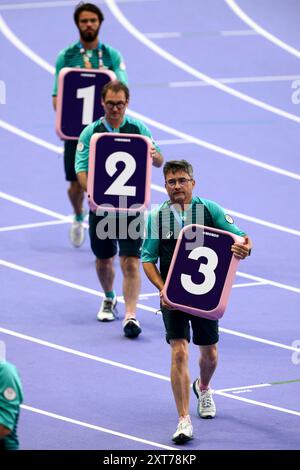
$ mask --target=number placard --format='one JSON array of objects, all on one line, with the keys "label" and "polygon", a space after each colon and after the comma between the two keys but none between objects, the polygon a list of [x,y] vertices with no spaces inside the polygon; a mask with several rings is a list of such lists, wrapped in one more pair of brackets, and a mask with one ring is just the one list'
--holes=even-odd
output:
[{"label": "number placard", "polygon": [[243,238],[229,232],[199,225],[193,224],[182,229],[178,238],[163,291],[163,295],[166,301],[175,309],[198,316],[211,319],[217,319],[223,317],[239,260],[231,253],[231,246],[236,242],[243,243]]},{"label": "number placard", "polygon": [[114,72],[104,69],[93,69],[71,68],[62,68],[59,74],[58,83],[56,122],[56,131],[60,138],[67,140],[77,140],[84,127],[104,115],[104,111],[101,102],[101,93],[105,84],[116,78]]},{"label": "number placard", "polygon": [[108,211],[123,211],[134,212],[144,210],[148,205],[150,198],[150,186],[152,159],[150,156],[150,150],[152,143],[148,137],[137,134],[105,133],[95,133],[92,137],[90,143],[89,161],[88,182],[88,199],[91,210],[95,211],[99,208]]}]

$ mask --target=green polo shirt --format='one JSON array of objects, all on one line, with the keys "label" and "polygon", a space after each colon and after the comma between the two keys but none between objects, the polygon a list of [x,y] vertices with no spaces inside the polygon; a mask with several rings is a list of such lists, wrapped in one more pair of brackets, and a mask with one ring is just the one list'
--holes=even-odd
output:
[{"label": "green polo shirt", "polygon": [[23,400],[23,396],[22,387],[19,375],[15,366],[5,361],[0,361],[0,424],[12,432],[4,438],[0,440],[0,449],[7,450],[15,450],[19,448],[19,443],[17,433],[17,428],[20,409],[20,405]]},{"label": "green polo shirt", "polygon": [[[102,121],[102,117],[96,121],[86,126],[80,135],[75,158],[75,170],[76,174],[80,172],[88,172],[89,151],[90,141],[92,136],[95,132],[104,133],[109,131]],[[159,147],[155,143],[153,139],[150,131],[146,125],[140,121],[134,118],[127,116],[125,116],[120,128],[112,130],[113,132],[129,134],[138,134],[146,136],[150,138],[157,151],[157,152],[161,152]]]},{"label": "green polo shirt", "polygon": [[[86,50],[86,54],[89,56],[89,60],[93,69],[99,69],[99,48],[102,52],[102,59],[104,67],[112,71],[116,74],[118,80],[127,85],[128,83],[128,79],[125,64],[119,51],[108,45],[100,43],[98,48],[91,50]],[[58,82],[58,76],[61,69],[65,67],[80,68],[84,68],[84,63],[83,56],[80,51],[82,46],[80,42],[77,41],[61,51],[60,52],[57,57],[54,83],[52,96],[57,96]]]},{"label": "green polo shirt", "polygon": [[[227,231],[243,237],[247,234],[240,230],[230,215],[226,213],[222,207],[213,201],[206,199],[200,198],[196,196],[192,198],[192,202],[184,213],[179,214],[178,220],[173,215],[170,206],[170,201],[166,201],[157,208],[151,211],[148,216],[146,237],[145,237],[142,249],[142,262],[148,262],[156,264],[160,257],[160,269],[163,279],[165,279],[170,264],[177,240],[174,234],[178,234],[183,226],[193,223],[200,223],[206,226],[215,228]],[[203,218],[200,222],[196,217],[196,206],[201,205]],[[167,227],[161,226],[168,223]],[[159,214],[164,214],[163,218]]]}]

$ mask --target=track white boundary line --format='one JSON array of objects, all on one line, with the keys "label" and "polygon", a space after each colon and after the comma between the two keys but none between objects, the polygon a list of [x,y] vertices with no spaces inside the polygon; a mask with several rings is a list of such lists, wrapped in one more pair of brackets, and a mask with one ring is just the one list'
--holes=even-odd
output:
[{"label": "track white boundary line", "polygon": [[166,60],[191,75],[208,83],[212,86],[232,96],[264,110],[298,123],[300,123],[300,117],[283,110],[257,99],[236,90],[208,76],[185,63],[153,42],[137,29],[124,15],[116,4],[115,0],[105,0],[106,3],[111,12],[123,27],[133,36],[147,47]]},{"label": "track white boundary line", "polygon": [[[136,117],[155,127],[179,138],[195,144],[231,158],[259,167],[272,172],[298,180],[300,180],[300,175],[296,173],[271,165],[259,161],[230,150],[221,147],[177,130],[171,127],[158,122],[132,110],[128,110],[128,114],[134,117]],[[0,30],[9,41],[31,60],[52,74],[54,74],[55,68],[48,63],[34,52],[19,39],[10,29],[5,22],[2,16],[0,14]]]},{"label": "track white boundary line", "polygon": [[[261,76],[237,77],[217,78],[215,79],[222,83],[256,83],[283,82],[288,81],[292,82],[292,81],[300,79],[300,75],[284,75],[278,76]],[[202,81],[193,81],[179,81],[169,82],[168,85],[171,88],[194,87],[211,86],[207,83]]]},{"label": "track white boundary line", "polygon": [[300,416],[300,412],[299,411],[291,410],[289,409],[276,406],[263,402],[261,402],[254,400],[234,395],[229,393],[221,392],[216,391],[215,394],[218,395],[225,397],[230,398],[250,404],[278,411],[290,414],[297,416]]},{"label": "track white boundary line", "polygon": [[[166,376],[160,374],[156,374],[144,370],[131,367],[127,365],[104,359],[100,357],[88,354],[69,348],[64,347],[47,341],[42,340],[10,330],[6,329],[0,327],[0,331],[4,334],[35,343],[44,346],[64,352],[72,354],[88,359],[94,360],[98,362],[118,367],[145,375],[165,381],[170,382],[170,378]],[[300,415],[300,413],[295,411],[284,408],[280,408],[263,402],[260,402],[249,399],[239,397],[235,395],[224,392],[221,390],[214,390],[214,393],[221,396],[246,402],[252,404],[287,413],[296,415]]]},{"label": "track white boundary line", "polygon": [[224,0],[228,6],[242,21],[248,25],[259,34],[264,37],[269,41],[291,54],[300,59],[300,51],[281,40],[260,26],[243,11],[237,4],[234,0]]},{"label": "track white boundary line", "polygon": [[[12,4],[8,4],[0,5],[0,11],[32,9],[48,8],[69,7],[78,5],[78,0],[59,0],[57,1],[48,1],[32,3],[32,2]],[[136,3],[153,2],[159,0],[118,0],[118,3]],[[97,0],[97,4],[105,4],[104,0]]]},{"label": "track white boundary line", "polygon": [[69,220],[70,221],[64,220],[52,221],[33,223],[25,224],[12,226],[0,227],[0,232],[16,231],[25,229],[38,228],[42,227],[53,226],[62,224],[71,223],[73,219],[72,215]]},{"label": "track white boundary line", "polygon": [[[15,270],[39,278],[71,288],[102,298],[104,294],[96,290],[77,284],[52,276],[46,274],[41,272],[30,269],[23,266],[0,259],[0,266]],[[299,352],[299,348],[268,340],[236,331],[230,329],[220,328],[220,331],[235,336],[276,347],[293,351]],[[157,308],[150,307],[143,304],[138,303],[136,307],[146,311],[157,313]],[[277,287],[295,291],[293,290],[295,289],[285,285],[280,285],[277,283]],[[120,302],[124,303],[124,299],[120,298]],[[247,277],[247,274],[243,273],[243,277]],[[255,276],[251,276],[252,279]],[[298,290],[300,294],[300,289],[298,289]],[[267,280],[263,280],[267,282]]]},{"label": "track white boundary line", "polygon": [[118,437],[148,445],[162,449],[171,450],[179,450],[173,447],[162,444],[152,441],[144,439],[128,434],[123,433],[106,428],[91,424],[71,418],[60,415],[33,407],[26,405],[21,405],[21,408],[27,411],[33,412],[42,415],[55,419],[59,420],[86,428],[112,435]]}]

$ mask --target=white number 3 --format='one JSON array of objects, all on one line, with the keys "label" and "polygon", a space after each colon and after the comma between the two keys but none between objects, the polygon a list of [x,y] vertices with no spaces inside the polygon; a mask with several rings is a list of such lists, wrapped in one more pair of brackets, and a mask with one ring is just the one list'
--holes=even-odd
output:
[{"label": "white number 3", "polygon": [[212,290],[215,284],[216,280],[215,270],[217,266],[218,262],[218,257],[214,250],[207,247],[197,247],[189,254],[188,258],[195,260],[197,260],[201,257],[205,257],[207,260],[207,264],[201,263],[198,271],[204,275],[205,279],[201,284],[195,284],[192,280],[190,275],[186,274],[181,274],[181,283],[184,289],[188,292],[195,295],[202,295],[207,293]]}]

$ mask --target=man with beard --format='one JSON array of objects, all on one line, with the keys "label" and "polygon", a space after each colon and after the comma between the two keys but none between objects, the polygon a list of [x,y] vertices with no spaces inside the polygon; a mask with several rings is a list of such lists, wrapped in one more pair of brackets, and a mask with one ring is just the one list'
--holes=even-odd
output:
[{"label": "man with beard", "polygon": [[[118,80],[126,84],[128,83],[126,68],[121,55],[117,50],[105,44],[99,42],[98,33],[104,18],[103,14],[99,8],[94,4],[81,2],[76,8],[74,12],[74,20],[79,32],[80,39],[63,50],[58,54],[56,62],[56,69],[54,85],[52,96],[54,109],[56,110],[56,104],[59,72],[63,67],[88,68],[106,68],[113,71],[116,75]],[[68,190],[68,195],[74,211],[74,219],[71,227],[70,236],[72,244],[76,247],[81,247],[85,237],[83,224],[84,216],[83,206],[84,192],[77,180],[76,174],[74,169],[77,140],[67,140],[64,144],[64,163],[66,178],[70,183]]]}]

